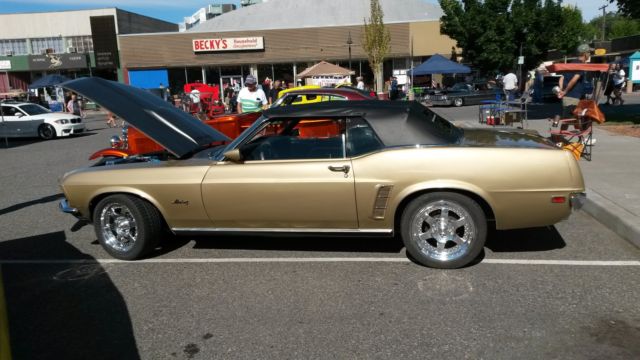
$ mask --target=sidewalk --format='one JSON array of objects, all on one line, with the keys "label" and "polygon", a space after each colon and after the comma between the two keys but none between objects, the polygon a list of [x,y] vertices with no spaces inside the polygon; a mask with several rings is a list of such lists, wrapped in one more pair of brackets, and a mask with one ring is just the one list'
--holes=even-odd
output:
[{"label": "sidewalk", "polygon": [[[622,237],[640,247],[640,138],[615,134],[604,130],[605,126],[594,126],[594,137],[596,141],[593,147],[592,161],[587,161],[583,159],[579,161],[583,174],[587,191],[587,198],[582,209]],[[549,123],[546,119],[529,119],[527,129],[534,129],[544,136],[549,136]],[[472,120],[468,118],[454,122],[462,127],[487,127],[487,125],[479,124],[476,119]],[[496,126],[495,129],[514,129],[510,127]],[[636,111],[630,107],[628,111]]]}]

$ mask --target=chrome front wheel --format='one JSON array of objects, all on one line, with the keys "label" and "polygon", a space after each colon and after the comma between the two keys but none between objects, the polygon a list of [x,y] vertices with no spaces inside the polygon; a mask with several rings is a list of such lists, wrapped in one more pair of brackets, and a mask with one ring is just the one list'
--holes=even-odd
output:
[{"label": "chrome front wheel", "polygon": [[486,235],[486,221],[483,211],[475,201],[461,194],[440,192],[422,195],[411,202],[403,213],[401,225],[401,234],[408,252],[417,261],[428,266],[442,268],[454,268],[463,266],[475,259],[484,246]]},{"label": "chrome front wheel", "polygon": [[140,258],[154,249],[162,235],[163,223],[161,216],[157,209],[147,201],[130,195],[117,194],[105,197],[97,205],[94,212],[94,225],[97,237],[104,250],[117,259],[126,260],[132,260]]},{"label": "chrome front wheel", "polygon": [[122,204],[114,202],[103,208],[100,215],[100,225],[102,232],[102,236],[106,245],[116,251],[122,252],[126,252],[131,250],[135,244],[138,234],[138,227],[135,219],[129,208]]}]

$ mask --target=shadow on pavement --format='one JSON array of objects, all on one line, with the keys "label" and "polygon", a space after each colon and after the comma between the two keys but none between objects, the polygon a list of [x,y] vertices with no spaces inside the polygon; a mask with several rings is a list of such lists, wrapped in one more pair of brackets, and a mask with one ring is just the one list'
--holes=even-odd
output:
[{"label": "shadow on pavement", "polygon": [[[11,264],[3,263],[2,268],[9,323],[9,330],[13,359],[139,359],[139,355],[128,310],[125,301],[102,265],[95,263],[84,264],[54,263],[38,264]],[[45,245],[51,249],[57,249],[55,258],[49,254],[48,258],[94,260],[67,242],[64,232],[60,231],[36,236],[0,242],[0,262],[17,258],[14,254],[29,254],[31,248]],[[35,260],[42,257],[30,257]]]},{"label": "shadow on pavement", "polygon": [[543,119],[552,118],[556,116],[562,114],[562,106],[560,102],[553,102],[555,103],[533,104],[529,104],[527,107],[528,113],[527,115],[529,119]]},{"label": "shadow on pavement", "polygon": [[40,204],[48,203],[62,198],[65,196],[61,193],[52,195],[46,196],[39,199],[32,200],[17,204],[8,207],[0,210],[0,216],[22,209],[33,205]]},{"label": "shadow on pavement", "polygon": [[566,244],[562,237],[554,226],[546,227],[525,229],[502,231],[494,231],[489,233],[485,246],[494,252],[533,252],[548,251],[565,248]]},{"label": "shadow on pavement", "polygon": [[254,236],[189,237],[182,238],[176,237],[167,242],[160,252],[151,256],[157,256],[174,250],[183,246],[191,240],[195,240],[194,249],[223,249],[256,250],[297,251],[322,252],[369,252],[400,253],[404,246],[401,240],[396,238],[346,237],[276,237],[252,235]]},{"label": "shadow on pavement", "polygon": [[9,138],[6,142],[5,139],[4,137],[0,138],[0,149],[6,149],[22,147],[23,146],[27,146],[35,143],[45,141],[38,138]]},{"label": "shadow on pavement", "polygon": [[600,108],[603,112],[606,118],[607,122],[632,122],[636,124],[640,124],[640,104],[626,104],[621,106],[615,105],[602,105],[601,103]]},{"label": "shadow on pavement", "polygon": [[26,146],[36,143],[40,142],[53,141],[63,141],[68,140],[75,137],[78,138],[82,137],[86,137],[99,134],[93,130],[86,129],[88,130],[84,132],[79,134],[69,136],[61,137],[57,137],[51,140],[43,140],[39,138],[8,138],[8,147],[4,138],[0,138],[0,149],[15,148]]}]

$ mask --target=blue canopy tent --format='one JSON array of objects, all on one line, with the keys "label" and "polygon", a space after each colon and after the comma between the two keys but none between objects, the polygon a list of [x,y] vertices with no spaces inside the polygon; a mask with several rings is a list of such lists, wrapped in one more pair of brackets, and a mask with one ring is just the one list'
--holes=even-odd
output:
[{"label": "blue canopy tent", "polygon": [[413,75],[415,76],[431,74],[441,74],[464,73],[470,73],[471,69],[466,66],[450,60],[438,54],[434,54],[433,56],[423,63],[413,69],[407,71],[407,75]]},{"label": "blue canopy tent", "polygon": [[52,86],[58,85],[64,82],[71,80],[71,79],[65,76],[56,74],[51,74],[43,77],[37,80],[29,86],[30,89],[34,89]]}]

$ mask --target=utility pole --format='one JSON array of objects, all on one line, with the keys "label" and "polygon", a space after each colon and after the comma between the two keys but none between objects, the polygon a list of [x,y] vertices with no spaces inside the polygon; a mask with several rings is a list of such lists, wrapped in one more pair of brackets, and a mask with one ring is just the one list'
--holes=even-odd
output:
[{"label": "utility pole", "polygon": [[606,15],[606,11],[605,9],[609,6],[606,4],[601,7],[597,9],[602,10],[603,13],[602,18],[602,39],[600,40],[604,41],[605,39],[605,33]]},{"label": "utility pole", "polygon": [[[351,46],[353,43],[350,32],[349,30],[347,41],[348,48],[349,62],[349,70],[352,71],[352,57]],[[352,83],[351,78],[351,74],[349,74],[350,79],[350,83]]]}]

